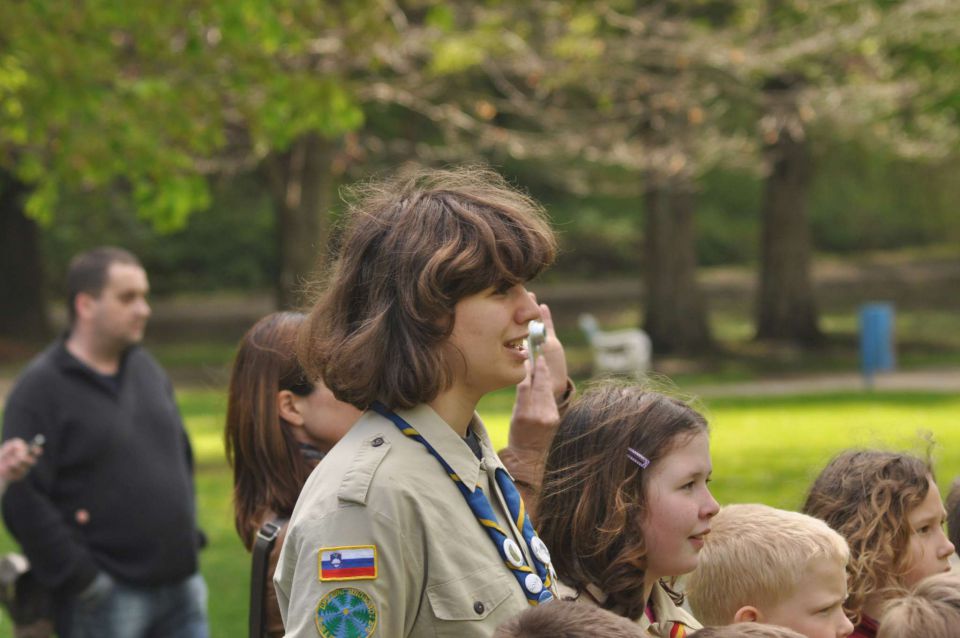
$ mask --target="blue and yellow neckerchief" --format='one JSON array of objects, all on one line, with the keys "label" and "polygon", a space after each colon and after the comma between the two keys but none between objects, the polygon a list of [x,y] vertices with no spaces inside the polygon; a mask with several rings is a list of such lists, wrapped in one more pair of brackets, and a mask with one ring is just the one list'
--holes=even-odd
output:
[{"label": "blue and yellow neckerchief", "polygon": [[497,549],[504,563],[516,578],[530,605],[536,605],[554,599],[551,589],[555,583],[551,573],[549,552],[543,542],[536,534],[519,493],[506,471],[498,467],[495,471],[495,478],[508,507],[511,518],[522,535],[533,559],[534,569],[529,566],[516,542],[508,536],[498,523],[490,502],[479,485],[471,492],[446,461],[420,433],[404,419],[378,401],[370,408],[393,422],[404,435],[419,442],[440,464],[457,487],[477,519]]}]

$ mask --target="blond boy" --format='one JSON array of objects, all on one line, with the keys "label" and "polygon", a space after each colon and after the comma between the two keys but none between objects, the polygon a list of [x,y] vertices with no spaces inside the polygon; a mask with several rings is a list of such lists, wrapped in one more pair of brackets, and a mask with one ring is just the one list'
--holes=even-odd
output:
[{"label": "blond boy", "polygon": [[787,627],[809,638],[844,638],[852,633],[854,627],[844,613],[842,605],[847,595],[846,565],[849,558],[849,550],[845,540],[822,521],[809,516],[757,504],[729,505],[716,514],[699,557],[698,568],[688,577],[686,589],[694,615],[707,627],[745,622],[761,622]]},{"label": "blond boy", "polygon": [[960,635],[960,575],[955,571],[928,577],[917,584],[913,592],[901,598],[894,599],[887,604],[880,621],[877,638],[912,638],[916,636],[927,638],[953,638]]},{"label": "blond boy", "polygon": [[738,623],[734,625],[707,627],[693,633],[689,638],[804,638],[801,634],[784,627],[760,623]]}]

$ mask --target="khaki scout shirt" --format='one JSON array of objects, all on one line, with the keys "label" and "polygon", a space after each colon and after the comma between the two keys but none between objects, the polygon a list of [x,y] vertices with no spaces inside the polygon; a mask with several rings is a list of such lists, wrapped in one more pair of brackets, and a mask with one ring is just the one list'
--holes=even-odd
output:
[{"label": "khaki scout shirt", "polygon": [[[675,604],[661,584],[657,581],[651,592],[650,601],[657,621],[652,623],[645,613],[633,621],[644,630],[647,635],[658,638],[678,638],[688,635],[703,627],[690,613]],[[558,586],[559,598],[565,600],[573,600],[600,607],[606,599],[606,594],[593,585],[586,585],[586,595],[561,582]],[[673,630],[675,625],[681,625],[682,629]]]},{"label": "khaki scout shirt", "polygon": [[[341,597],[368,622],[354,622],[361,634],[394,638],[405,636],[490,636],[499,624],[529,607],[522,589],[451,479],[422,444],[403,435],[391,421],[368,410],[309,476],[294,510],[274,579],[287,636],[299,638],[334,635],[330,622],[331,598]],[[529,549],[510,518],[493,473],[501,464],[477,415],[470,426],[481,442],[484,462],[480,462],[461,437],[428,406],[422,405],[410,410],[396,411],[423,435],[470,488],[481,485],[503,529],[518,543],[530,563]],[[320,581],[319,556],[343,548],[375,546],[376,578]],[[320,607],[328,616],[328,623],[318,622]]]}]

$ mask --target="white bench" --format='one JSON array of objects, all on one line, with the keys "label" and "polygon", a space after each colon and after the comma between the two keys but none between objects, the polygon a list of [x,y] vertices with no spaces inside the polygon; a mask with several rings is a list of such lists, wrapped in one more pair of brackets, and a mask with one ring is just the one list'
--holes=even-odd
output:
[{"label": "white bench", "polygon": [[601,331],[596,320],[591,314],[586,313],[579,316],[579,325],[586,335],[593,351],[594,367],[594,374],[616,373],[642,375],[649,371],[652,351],[651,338],[641,329],[627,329],[612,331]]}]

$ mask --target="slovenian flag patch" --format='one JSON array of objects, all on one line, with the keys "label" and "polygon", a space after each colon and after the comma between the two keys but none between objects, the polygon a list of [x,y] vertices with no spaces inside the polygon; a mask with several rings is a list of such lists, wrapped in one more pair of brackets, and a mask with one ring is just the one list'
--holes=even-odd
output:
[{"label": "slovenian flag patch", "polygon": [[320,581],[341,581],[371,579],[377,578],[377,558],[375,545],[367,546],[354,546],[327,548],[321,548],[318,553]]}]

